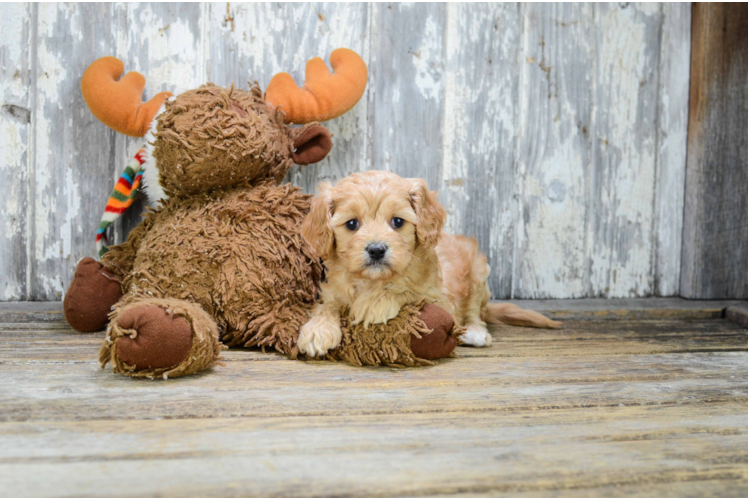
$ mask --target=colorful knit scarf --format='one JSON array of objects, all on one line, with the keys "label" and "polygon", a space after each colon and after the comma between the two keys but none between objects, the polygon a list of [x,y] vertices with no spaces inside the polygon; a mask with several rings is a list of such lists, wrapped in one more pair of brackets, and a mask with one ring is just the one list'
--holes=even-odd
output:
[{"label": "colorful knit scarf", "polygon": [[141,184],[143,173],[143,165],[146,160],[146,151],[144,146],[138,152],[132,160],[128,163],[115,186],[110,196],[96,234],[97,251],[100,259],[109,249],[106,231],[113,222],[132,205],[139,191]]}]

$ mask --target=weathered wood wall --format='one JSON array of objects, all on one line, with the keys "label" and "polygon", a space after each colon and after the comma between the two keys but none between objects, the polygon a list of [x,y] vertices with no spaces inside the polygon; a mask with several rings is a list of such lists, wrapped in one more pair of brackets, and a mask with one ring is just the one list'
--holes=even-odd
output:
[{"label": "weathered wood wall", "polygon": [[[90,115],[79,93],[80,76],[87,65],[99,56],[114,55],[147,77],[146,97],[162,90],[182,91],[208,81],[228,86],[255,79],[264,87],[275,72],[287,70],[302,82],[304,61],[345,45],[359,52],[371,68],[367,94],[351,113],[328,124],[335,136],[335,147],[330,157],[316,166],[294,169],[289,179],[311,193],[319,180],[335,180],[364,169],[390,169],[402,175],[424,177],[438,191],[449,212],[448,229],[476,236],[492,267],[491,287],[496,298],[620,297],[679,294],[680,282],[689,80],[691,8],[688,4],[233,4],[3,4],[0,8],[0,96],[0,163],[3,216],[0,222],[0,300],[48,300],[62,297],[79,259],[94,254],[94,232],[114,180],[141,142],[112,132]],[[120,239],[139,217],[133,213],[118,227]]]},{"label": "weathered wood wall", "polygon": [[748,297],[748,5],[744,3],[695,4],[693,12],[693,48],[691,64],[690,106],[686,195],[687,204],[684,217],[683,248],[682,295],[691,298]]}]

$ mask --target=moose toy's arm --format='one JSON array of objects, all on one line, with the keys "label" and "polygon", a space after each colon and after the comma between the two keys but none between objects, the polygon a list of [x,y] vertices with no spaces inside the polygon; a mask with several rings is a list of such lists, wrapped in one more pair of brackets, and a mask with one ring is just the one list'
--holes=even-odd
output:
[{"label": "moose toy's arm", "polygon": [[121,284],[121,278],[118,274],[92,258],[86,257],[78,263],[73,280],[65,294],[63,304],[64,315],[71,327],[80,332],[93,332],[103,330],[108,321],[108,316],[112,306],[122,297]]},{"label": "moose toy's arm", "polygon": [[101,263],[88,256],[79,262],[73,279],[64,297],[63,308],[66,320],[76,330],[82,332],[93,332],[101,330],[106,326],[111,308],[123,297],[122,286],[123,279],[132,269],[136,254],[142,240],[152,225],[152,218],[149,213],[140,224],[131,231],[126,241],[122,244],[111,247],[104,255]]},{"label": "moose toy's arm", "polygon": [[127,275],[133,268],[135,257],[143,239],[153,225],[154,212],[147,212],[140,224],[131,230],[126,240],[121,244],[110,247],[108,251],[102,256],[102,263],[108,268],[122,276]]}]

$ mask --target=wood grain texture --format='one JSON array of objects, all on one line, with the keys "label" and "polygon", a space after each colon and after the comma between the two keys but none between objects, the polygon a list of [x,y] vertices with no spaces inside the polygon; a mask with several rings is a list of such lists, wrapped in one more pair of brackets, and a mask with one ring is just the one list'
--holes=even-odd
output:
[{"label": "wood grain texture", "polygon": [[748,274],[745,268],[748,257],[748,187],[748,138],[745,133],[748,123],[748,88],[745,83],[748,72],[748,7],[744,4],[695,4],[693,10],[693,40],[691,63],[690,105],[683,241],[681,291],[684,296],[694,298],[748,298]]},{"label": "wood grain texture", "polygon": [[31,3],[4,5],[0,23],[0,120],[0,172],[4,180],[0,188],[0,199],[2,203],[2,217],[0,221],[0,298],[24,300],[28,298],[27,284],[28,218],[29,161],[33,153],[31,147],[31,113],[33,92],[31,88],[32,68],[31,19]]},{"label": "wood grain texture", "polygon": [[518,155],[519,213],[517,219],[517,251],[515,259],[516,279],[513,298],[585,297],[589,292],[589,273],[586,266],[589,256],[587,245],[587,221],[590,216],[590,182],[594,167],[591,156],[592,114],[593,107],[594,35],[598,29],[594,22],[594,7],[589,4],[527,4],[525,15],[525,48],[522,60],[521,137]]},{"label": "wood grain texture", "polygon": [[[425,369],[363,369],[335,363],[292,361],[278,355],[238,349],[225,352],[226,364],[200,376],[164,381],[131,380],[99,369],[95,361],[101,334],[74,334],[62,323],[22,321],[0,325],[0,479],[4,494],[19,496],[213,496],[619,496],[672,495],[745,496],[748,491],[748,426],[746,422],[748,329],[721,318],[673,318],[567,321],[563,330],[494,329],[494,345],[486,349],[458,348],[457,357]],[[25,306],[31,320],[45,308]]]},{"label": "wood grain texture", "polygon": [[673,319],[702,318],[720,318],[725,316],[725,310],[733,306],[740,305],[744,301],[734,300],[691,300],[679,298],[654,298],[636,299],[589,299],[513,300],[508,302],[516,304],[523,308],[538,311],[559,319],[619,319],[623,318],[654,319],[669,318]]},{"label": "wood grain texture", "polygon": [[627,4],[600,4],[596,6],[596,56],[594,77],[595,109],[592,126],[592,154],[595,167],[590,179],[591,191],[588,246],[591,250],[589,257],[590,275],[589,296],[617,297],[649,295],[653,292],[654,277],[652,272],[655,170],[657,130],[657,77],[659,58],[657,43],[661,21],[661,6],[656,4]]},{"label": "wood grain texture", "polygon": [[661,5],[663,11],[659,61],[657,118],[658,122],[657,141],[655,211],[655,224],[653,232],[655,240],[654,273],[654,294],[661,296],[677,295],[680,289],[680,279],[687,135],[689,87],[689,79],[684,76],[689,74],[691,34],[691,5],[686,3],[666,3]]},{"label": "wood grain texture", "polygon": [[[663,319],[721,318],[725,316],[725,310],[730,307],[744,305],[745,301],[735,300],[691,300],[679,298],[651,298],[641,299],[565,299],[535,300],[515,300],[507,301],[526,309],[536,310],[555,318],[574,319],[620,319],[624,317],[642,319]],[[0,323],[57,323],[65,326],[62,302],[0,302]]]},{"label": "wood grain texture", "polygon": [[[689,60],[690,7],[682,5],[418,4],[124,4],[93,6],[73,3],[62,6],[3,6],[3,52],[9,58],[0,74],[4,92],[3,110],[3,167],[18,178],[6,186],[0,261],[3,267],[0,300],[55,299],[65,293],[78,258],[94,254],[93,232],[113,182],[142,141],[117,135],[96,121],[85,108],[78,88],[81,73],[94,58],[114,54],[146,77],[145,99],[162,90],[180,91],[208,81],[245,88],[249,79],[264,87],[275,72],[288,71],[301,84],[305,62],[316,55],[327,58],[333,49],[343,45],[358,51],[370,67],[370,80],[365,96],[349,114],[326,124],[334,134],[335,149],[321,164],[293,169],[287,179],[312,193],[319,181],[336,181],[355,171],[387,168],[405,176],[426,178],[449,210],[447,229],[476,237],[491,266],[490,285],[496,298],[631,297],[680,293],[680,238],[683,216],[683,164]],[[115,226],[115,240],[120,241],[140,219],[141,200]],[[7,113],[28,108],[29,123],[25,126]],[[705,273],[712,255],[688,268]],[[702,216],[692,226],[718,226]]]},{"label": "wood grain texture", "polygon": [[371,9],[371,34],[369,100],[367,169],[393,171],[399,175],[426,179],[429,186],[441,186],[444,148],[443,141],[445,70],[445,27],[447,19],[447,4],[425,3],[373,3]]},{"label": "wood grain texture", "polygon": [[725,317],[729,320],[742,326],[748,328],[748,303],[743,302],[738,304],[728,307],[726,311]]},{"label": "wood grain texture", "polygon": [[[553,356],[578,356],[579,341],[585,341],[586,356],[597,356],[610,354],[612,348],[618,354],[648,354],[686,352],[740,352],[748,350],[746,333],[741,326],[736,326],[730,321],[714,322],[718,318],[722,318],[723,311],[712,312],[708,310],[676,311],[659,310],[641,311],[627,310],[605,311],[589,311],[585,314],[571,310],[550,311],[549,315],[563,320],[566,328],[558,331],[539,331],[528,338],[526,330],[513,327],[493,328],[496,346],[489,349],[460,348],[459,355],[470,358],[491,357]],[[5,335],[0,345],[0,361],[8,363],[21,363],[38,356],[38,352],[44,351],[49,360],[77,362],[91,362],[87,356],[91,347],[100,345],[100,335],[78,335],[64,322],[48,321],[34,314],[22,323],[0,323]],[[245,360],[264,361],[285,359],[252,351],[232,350],[222,355],[227,362]],[[25,345],[34,347],[32,352],[17,349]],[[740,309],[730,307],[727,311]],[[66,348],[58,351],[63,344]]]},{"label": "wood grain texture", "polygon": [[80,92],[80,76],[93,59],[113,53],[116,40],[111,29],[113,18],[112,6],[104,4],[39,4],[35,11],[37,15],[35,78],[34,132],[35,138],[32,197],[33,230],[29,231],[32,246],[31,259],[27,270],[30,274],[29,300],[59,300],[72,279],[77,262],[83,257],[90,255],[93,248],[95,231],[113,183],[110,164],[113,157],[113,142],[115,134],[93,117],[87,108]]},{"label": "wood grain texture", "polygon": [[[578,411],[460,412],[437,414],[287,418],[244,418],[168,421],[113,421],[14,423],[0,424],[0,441],[9,452],[0,463],[0,476],[9,493],[20,496],[52,494],[62,491],[86,495],[179,496],[424,496],[455,494],[470,496],[480,492],[512,494],[529,491],[575,496],[577,490],[623,487],[640,494],[653,487],[676,486],[688,493],[690,480],[713,480],[708,492],[745,492],[745,485],[735,488],[735,480],[745,479],[744,447],[748,444],[742,406],[728,403],[717,406],[718,416],[699,406],[616,407],[606,411],[589,410],[582,419]],[[23,480],[32,474],[46,480],[31,482]]]},{"label": "wood grain texture", "polygon": [[[725,319],[667,319],[566,321],[564,330],[540,331],[511,327],[493,329],[494,345],[487,349],[458,348],[457,357],[422,370],[362,369],[331,362],[293,362],[277,355],[265,355],[258,351],[232,350],[224,354],[227,365],[198,376],[147,385],[100,369],[95,356],[101,341],[101,334],[75,334],[61,323],[27,325],[25,329],[3,324],[0,339],[0,421],[111,418],[192,418],[242,416],[290,416],[379,414],[469,410],[512,411],[523,408],[607,407],[616,405],[687,404],[692,398],[727,401],[748,397],[745,364],[748,360],[748,330]],[[714,376],[715,371],[729,373],[729,377]]]},{"label": "wood grain texture", "polygon": [[492,269],[489,279],[489,286],[495,296],[508,297],[512,292],[516,209],[515,186],[516,121],[519,113],[519,82],[516,78],[521,45],[522,23],[521,7],[516,4],[450,4],[447,9],[446,56],[444,99],[443,152],[441,183],[438,187],[440,200],[447,211],[446,231],[457,234],[480,235],[481,250],[488,256]]}]

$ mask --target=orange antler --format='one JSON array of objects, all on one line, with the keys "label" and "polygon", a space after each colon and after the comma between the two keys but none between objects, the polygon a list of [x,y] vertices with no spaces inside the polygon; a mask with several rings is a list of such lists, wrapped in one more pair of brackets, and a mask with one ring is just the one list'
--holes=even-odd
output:
[{"label": "orange antler", "polygon": [[119,59],[112,57],[103,57],[93,62],[85,71],[81,80],[81,88],[84,99],[93,115],[102,122],[116,131],[131,136],[143,136],[148,132],[152,120],[167,97],[172,95],[168,92],[161,92],[146,103],[142,103],[142,94],[145,87],[145,79],[139,72],[130,72],[120,79],[124,69],[124,65]]},{"label": "orange antler", "polygon": [[279,73],[272,78],[266,90],[266,101],[285,112],[286,120],[290,123],[302,124],[314,121],[324,121],[338,117],[352,108],[362,96],[368,79],[368,73],[366,65],[360,56],[349,49],[339,48],[332,52],[330,60],[334,73],[331,73],[321,58],[315,58],[308,61],[306,67],[306,80],[303,88],[299,88],[288,73]]}]

